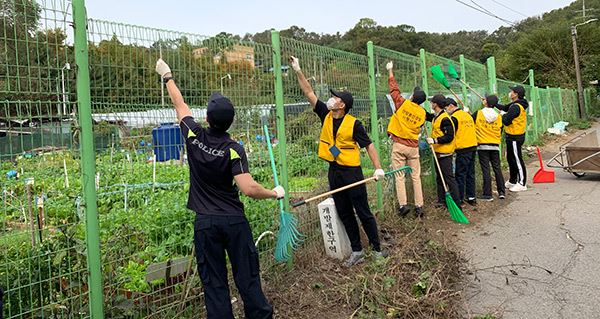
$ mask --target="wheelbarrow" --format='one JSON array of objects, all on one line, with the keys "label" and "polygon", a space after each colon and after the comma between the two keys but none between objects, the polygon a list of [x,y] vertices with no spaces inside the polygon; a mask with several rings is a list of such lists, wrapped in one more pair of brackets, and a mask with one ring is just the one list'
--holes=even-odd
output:
[{"label": "wheelbarrow", "polygon": [[561,146],[558,154],[548,161],[547,166],[554,168],[561,168],[579,178],[584,176],[588,173],[595,173],[600,174],[600,132],[597,130],[593,130],[579,135]]}]

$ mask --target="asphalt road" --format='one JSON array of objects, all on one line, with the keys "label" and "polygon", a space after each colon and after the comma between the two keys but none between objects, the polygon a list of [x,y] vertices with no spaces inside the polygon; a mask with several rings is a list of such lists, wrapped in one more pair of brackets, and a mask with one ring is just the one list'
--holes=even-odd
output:
[{"label": "asphalt road", "polygon": [[[466,317],[491,314],[499,318],[600,318],[600,175],[589,174],[583,178],[579,179],[561,170],[555,170],[557,181],[553,184],[532,184],[531,179],[539,165],[533,165],[528,168],[529,180],[528,191],[510,195],[513,200],[489,220],[459,235],[459,241],[462,252],[468,260],[469,266],[468,274],[465,278],[466,289],[463,296],[466,301]],[[551,154],[557,151],[557,144],[544,149],[544,153]]]}]

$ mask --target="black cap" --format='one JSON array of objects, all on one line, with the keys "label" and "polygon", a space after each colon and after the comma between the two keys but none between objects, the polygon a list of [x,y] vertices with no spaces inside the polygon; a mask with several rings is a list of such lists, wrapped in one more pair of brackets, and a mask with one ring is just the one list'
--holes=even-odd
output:
[{"label": "black cap", "polygon": [[332,88],[330,91],[332,95],[337,97],[341,99],[344,103],[346,112],[347,112],[352,108],[354,99],[351,93],[347,91],[334,91]]},{"label": "black cap", "polygon": [[498,97],[495,95],[488,95],[487,97],[486,95],[486,100],[488,107],[492,107],[492,108],[497,106],[499,101]]},{"label": "black cap", "polygon": [[413,103],[419,104],[419,105],[426,101],[426,95],[424,91],[422,91],[420,87],[415,87],[413,92],[412,99],[411,99]]},{"label": "black cap", "polygon": [[235,114],[234,107],[230,100],[219,93],[213,93],[209,98],[207,109],[207,120],[211,128],[221,131],[226,132],[232,124]]},{"label": "black cap", "polygon": [[523,99],[525,96],[525,88],[521,85],[516,85],[514,86],[509,86],[510,90],[516,93],[520,99]]},{"label": "black cap", "polygon": [[446,101],[446,105],[449,106],[451,105],[458,106],[457,102],[452,98],[447,98]]},{"label": "black cap", "polygon": [[438,105],[439,107],[444,108],[447,106],[447,101],[446,97],[442,94],[435,94],[430,100],[431,103],[434,103]]}]

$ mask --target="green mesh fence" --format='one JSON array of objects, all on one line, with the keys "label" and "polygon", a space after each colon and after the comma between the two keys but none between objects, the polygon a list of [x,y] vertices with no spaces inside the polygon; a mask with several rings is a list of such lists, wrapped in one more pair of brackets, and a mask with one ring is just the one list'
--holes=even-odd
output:
[{"label": "green mesh fence", "polygon": [[467,89],[463,89],[463,92],[467,91],[468,98],[464,99],[465,103],[472,111],[476,111],[482,107],[482,103],[481,99],[478,95],[485,97],[487,93],[490,94],[489,87],[488,73],[487,68],[485,65],[466,59],[464,59],[464,69],[465,73],[464,75],[465,81],[471,88],[477,92],[477,94]]},{"label": "green mesh fence", "polygon": [[82,216],[77,213],[76,199],[81,192],[77,148],[72,147],[72,118],[73,56],[70,5],[70,1],[54,1],[4,0],[0,7],[0,46],[2,53],[0,60],[0,159],[2,202],[0,206],[0,286],[4,291],[4,318],[72,318],[87,317],[87,275]]},{"label": "green mesh fence", "polygon": [[[172,105],[154,70],[155,61],[161,56],[171,67],[177,84],[197,121],[205,124],[207,98],[213,92],[221,92],[230,98],[236,107],[236,119],[230,131],[231,137],[243,144],[248,154],[251,172],[258,182],[268,187],[274,186],[260,116],[269,116],[271,135],[276,140],[272,51],[269,45],[147,28],[90,19],[88,26],[90,49],[92,107],[97,147],[98,190],[106,311],[120,313],[124,304],[133,308],[138,316],[156,314],[162,317],[191,316],[201,308],[198,277],[192,273],[196,265],[190,264],[194,213],[187,209],[188,170],[183,146]],[[242,197],[255,239],[265,231],[275,231],[275,201],[257,201]],[[266,237],[260,245],[264,269],[272,263],[273,237]]]},{"label": "green mesh fence", "polygon": [[[273,183],[260,118],[267,115],[276,151],[288,156],[276,158],[280,167],[286,169],[291,201],[327,190],[327,164],[317,157],[320,122],[303,96],[287,58],[291,55],[299,57],[303,71],[318,97],[324,101],[330,97],[329,89],[347,89],[355,95],[353,114],[361,120],[368,132],[379,134],[380,156],[384,169],[390,165],[390,142],[385,131],[393,109],[390,103],[386,63],[393,60],[395,76],[406,98],[416,85],[426,88],[430,96],[436,93],[451,94],[432,79],[428,68],[439,63],[445,71],[451,61],[469,85],[482,95],[489,91],[488,67],[465,58],[458,62],[424,52],[422,58],[375,46],[371,62],[367,56],[282,38],[279,53],[269,44],[242,41],[237,38],[219,38],[90,19],[87,26],[92,103],[93,135],[96,153],[95,190],[98,198],[99,230],[104,300],[89,300],[84,204],[81,177],[79,107],[75,87],[74,39],[71,1],[5,0],[0,7],[2,26],[0,45],[4,52],[0,61],[0,165],[2,197],[0,216],[0,286],[5,292],[4,318],[64,318],[89,317],[89,303],[104,306],[105,317],[146,318],[183,318],[197,316],[203,307],[201,289],[192,255],[192,221],[195,215],[185,207],[188,188],[187,160],[169,98],[154,70],[155,60],[162,56],[171,66],[177,83],[198,122],[205,123],[207,96],[219,90],[236,104],[236,119],[229,133],[246,148],[253,177],[269,188]],[[574,90],[524,86],[532,106],[528,112],[528,143],[535,143],[558,120],[574,121],[578,118],[577,95]],[[264,232],[278,230],[275,201],[254,201],[242,196],[255,238]],[[318,218],[313,204],[297,210],[303,232],[311,238],[305,245],[320,245]],[[275,239],[268,235],[259,244],[262,268],[277,272],[272,254]],[[456,81],[450,80],[454,91],[474,110],[480,106],[479,98]],[[507,103],[508,87],[518,82],[496,79],[500,101]],[[382,184],[386,204],[394,201],[393,179]],[[588,114],[597,111],[597,98],[587,89],[585,99]],[[427,147],[422,148],[423,175],[431,174]],[[370,160],[363,153],[364,175],[369,176],[374,171]],[[375,184],[368,186],[373,210],[378,197]],[[273,79],[282,74],[283,90],[276,88]],[[369,83],[369,61],[373,66],[374,87]],[[424,179],[424,188],[433,187],[432,179]],[[276,110],[285,116],[276,120]]]}]

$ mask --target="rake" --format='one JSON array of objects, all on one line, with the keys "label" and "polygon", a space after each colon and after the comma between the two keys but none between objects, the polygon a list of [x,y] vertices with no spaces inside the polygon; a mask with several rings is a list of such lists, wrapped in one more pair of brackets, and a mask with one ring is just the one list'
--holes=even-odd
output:
[{"label": "rake", "polygon": [[[292,257],[292,251],[298,249],[300,245],[304,240],[304,236],[298,230],[298,220],[294,215],[284,210],[284,206],[283,199],[278,200],[280,215],[280,222],[275,251],[275,259],[279,262],[286,262]],[[269,133],[267,122],[267,118],[262,117],[264,135],[267,143],[272,170],[273,172],[275,185],[279,187],[279,182],[274,155]]]},{"label": "rake", "polygon": [[[375,177],[370,177],[342,187],[314,196],[308,199],[302,200],[292,204],[292,207],[298,207],[321,198],[326,197],[345,190],[370,182],[375,180]],[[412,168],[409,166],[404,166],[385,173],[385,176],[387,176],[403,171],[409,174],[413,173],[412,172]]]},{"label": "rake", "polygon": [[[446,182],[442,173],[440,165],[434,149],[432,144],[429,144],[435,162],[445,191],[445,199],[446,205],[450,213],[451,219],[461,224],[469,224],[469,221],[462,211],[458,206],[452,197],[450,193]],[[426,138],[430,136],[425,128],[425,130]]]},{"label": "rake", "polygon": [[483,99],[485,98],[480,94],[467,83],[461,79],[458,73],[451,62],[449,62],[448,67],[448,75],[452,78],[458,81],[464,85],[476,95],[480,98]]},{"label": "rake", "polygon": [[430,68],[431,73],[434,80],[439,83],[451,92],[458,102],[459,103],[461,104],[462,108],[465,108],[465,106],[461,99],[458,96],[452,89],[440,65],[435,65]]}]

